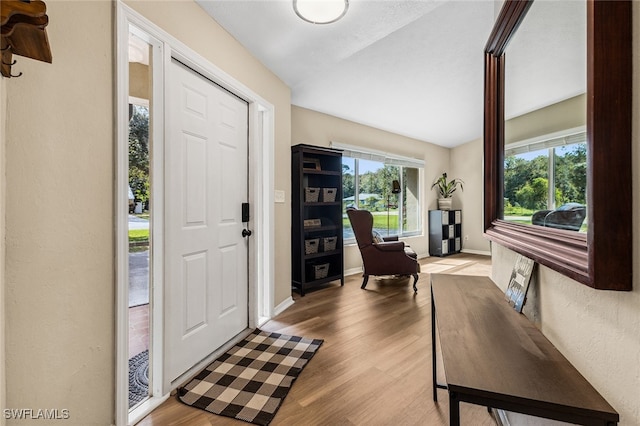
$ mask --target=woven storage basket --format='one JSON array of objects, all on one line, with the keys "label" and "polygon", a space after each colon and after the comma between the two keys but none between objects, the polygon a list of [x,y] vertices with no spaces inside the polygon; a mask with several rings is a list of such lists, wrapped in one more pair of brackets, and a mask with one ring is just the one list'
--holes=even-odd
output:
[{"label": "woven storage basket", "polygon": [[328,252],[328,251],[332,251],[336,249],[337,241],[337,236],[332,236],[334,237],[327,237],[323,238],[323,251]]},{"label": "woven storage basket", "polygon": [[313,273],[314,279],[322,279],[327,277],[328,275],[330,263],[323,263],[323,264],[319,264],[313,265]]},{"label": "woven storage basket", "polygon": [[335,202],[336,198],[337,190],[337,188],[323,188],[323,201],[326,202]]},{"label": "woven storage basket", "polygon": [[320,244],[320,239],[318,238],[314,238],[316,239],[311,239],[305,240],[305,254],[313,254],[318,252],[319,242]]},{"label": "woven storage basket", "polygon": [[305,202],[318,202],[319,200],[320,188],[307,187],[306,189],[305,187]]}]

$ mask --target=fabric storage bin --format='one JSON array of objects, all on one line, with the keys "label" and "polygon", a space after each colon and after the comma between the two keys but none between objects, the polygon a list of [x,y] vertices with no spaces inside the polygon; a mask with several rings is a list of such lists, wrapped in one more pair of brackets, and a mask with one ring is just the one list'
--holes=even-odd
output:
[{"label": "fabric storage bin", "polygon": [[328,251],[332,251],[336,249],[337,241],[337,236],[333,236],[331,237],[327,237],[323,238],[323,251],[328,252]]},{"label": "fabric storage bin", "polygon": [[305,240],[305,254],[313,254],[318,252],[320,240],[319,238],[314,238],[316,239],[309,239]]},{"label": "fabric storage bin", "polygon": [[324,263],[320,264],[316,264],[312,265],[313,277],[313,279],[322,279],[327,277],[328,275],[330,264],[328,263]]},{"label": "fabric storage bin", "polygon": [[326,202],[335,202],[336,198],[337,190],[337,188],[323,188],[323,201]]},{"label": "fabric storage bin", "polygon": [[305,189],[305,202],[318,202],[319,200],[320,188],[308,187],[306,188]]},{"label": "fabric storage bin", "polygon": [[319,227],[323,224],[322,223],[321,219],[317,218],[313,219],[305,219],[303,222],[304,229],[305,228]]}]

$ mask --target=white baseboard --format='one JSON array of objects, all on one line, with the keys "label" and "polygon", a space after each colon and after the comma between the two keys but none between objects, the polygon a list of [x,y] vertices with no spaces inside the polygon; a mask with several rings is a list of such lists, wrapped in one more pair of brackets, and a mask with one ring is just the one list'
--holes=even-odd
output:
[{"label": "white baseboard", "polygon": [[362,274],[363,271],[361,266],[356,268],[352,268],[344,271],[344,276],[348,276],[353,275]]},{"label": "white baseboard", "polygon": [[485,251],[469,249],[462,249],[461,252],[463,253],[480,255],[491,256],[491,252],[489,251]]},{"label": "white baseboard", "polygon": [[291,296],[290,296],[278,305],[278,306],[274,307],[273,316],[274,317],[285,311],[285,310],[291,306],[295,303]]}]

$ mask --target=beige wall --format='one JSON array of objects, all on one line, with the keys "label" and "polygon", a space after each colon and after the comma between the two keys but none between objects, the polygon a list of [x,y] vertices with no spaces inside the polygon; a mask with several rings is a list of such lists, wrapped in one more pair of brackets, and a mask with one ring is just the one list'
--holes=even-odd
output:
[{"label": "beige wall", "polygon": [[[539,268],[536,275],[536,293],[526,303],[536,315],[540,329],[608,401],[620,413],[621,425],[634,426],[640,423],[640,258],[636,254],[634,268],[634,290],[630,292],[596,291],[567,278],[545,267]],[[497,245],[493,245],[493,278],[504,290],[515,259],[515,253]],[[636,213],[640,207],[640,173],[637,168],[640,163],[640,126],[637,120],[633,124],[633,182],[633,209]],[[636,55],[634,59],[633,104],[633,117],[637,117],[640,112],[640,56]],[[633,3],[634,34],[633,39],[634,46],[640,46],[640,7]],[[633,214],[634,224],[633,253],[640,253],[640,216]],[[544,424],[539,419],[529,418],[510,414],[511,424]]]},{"label": "beige wall", "polygon": [[[300,107],[291,106],[292,125],[291,140],[292,145],[303,143],[320,146],[329,146],[331,141],[370,148],[376,150],[414,158],[424,159],[426,163],[424,178],[422,185],[423,205],[423,228],[425,236],[411,237],[404,239],[421,256],[428,256],[427,219],[427,210],[436,208],[436,192],[430,190],[430,184],[449,166],[449,150],[432,144],[405,137]],[[344,251],[345,271],[361,268],[362,263],[359,251],[355,245],[346,246]],[[286,189],[290,195],[290,183]]]},{"label": "beige wall", "polygon": [[[47,2],[50,23],[47,29],[54,61],[50,64],[19,57],[14,70],[23,72],[23,76],[5,81],[7,97],[6,150],[6,362],[7,408],[69,409],[71,419],[64,424],[87,425],[105,425],[113,422],[114,402],[114,341],[113,150],[112,2],[108,1],[78,2]],[[8,421],[9,424],[34,424],[42,421]]]},{"label": "beige wall", "polygon": [[586,95],[582,94],[566,100],[532,112],[510,119],[505,122],[505,144],[526,140],[532,138],[586,125]]},{"label": "beige wall", "polygon": [[[6,164],[5,159],[6,101],[6,79],[0,76],[0,412],[6,407],[6,380],[5,357],[5,274],[5,215],[6,207],[5,184],[6,180],[5,175]],[[7,424],[3,415],[0,419],[0,425]]]},{"label": "beige wall", "polygon": [[129,62],[129,95],[137,98],[149,100],[150,98],[150,67],[144,64]]},{"label": "beige wall", "polygon": [[462,247],[463,251],[482,254],[490,254],[490,245],[488,240],[483,237],[484,229],[483,220],[484,202],[483,193],[484,189],[483,170],[483,149],[482,138],[474,141],[452,148],[450,174],[451,178],[461,178],[464,182],[464,191],[457,190],[454,196],[453,207],[462,209],[462,232],[463,238]]},{"label": "beige wall", "polygon": [[[291,129],[290,89],[276,76],[265,67],[221,27],[206,14],[194,1],[171,1],[136,0],[126,2],[129,6],[197,52],[218,67],[274,105],[275,109],[275,169],[274,184],[276,189],[286,189],[290,187],[290,151]],[[290,255],[288,250],[275,250],[275,304],[277,305],[289,297],[291,277]],[[275,204],[275,247],[290,247],[290,209],[287,204]]]}]

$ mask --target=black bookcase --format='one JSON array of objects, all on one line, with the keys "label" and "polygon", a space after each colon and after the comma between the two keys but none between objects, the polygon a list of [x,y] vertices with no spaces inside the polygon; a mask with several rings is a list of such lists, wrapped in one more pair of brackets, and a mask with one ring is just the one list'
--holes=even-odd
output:
[{"label": "black bookcase", "polygon": [[338,150],[301,144],[292,147],[291,177],[292,181],[292,285],[303,297],[307,289],[339,280],[344,286],[343,250],[342,183],[342,152]]},{"label": "black bookcase", "polygon": [[444,256],[460,252],[462,245],[462,229],[461,210],[429,210],[429,254],[432,256]]}]

